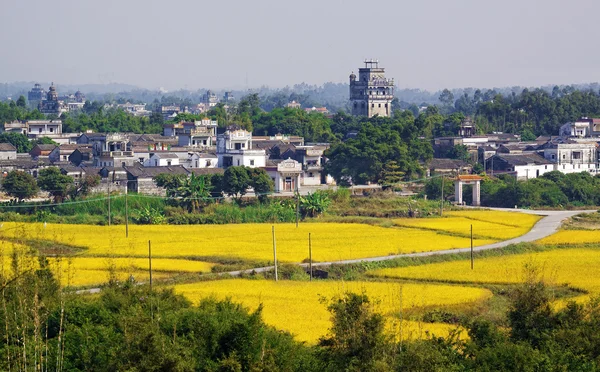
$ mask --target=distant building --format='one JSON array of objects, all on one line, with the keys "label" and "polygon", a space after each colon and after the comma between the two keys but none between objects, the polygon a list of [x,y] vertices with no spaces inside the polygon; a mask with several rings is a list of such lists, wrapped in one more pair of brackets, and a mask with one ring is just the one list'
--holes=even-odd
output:
[{"label": "distant building", "polygon": [[38,109],[39,105],[42,101],[46,99],[46,94],[44,90],[39,83],[36,83],[32,89],[28,92],[28,102],[31,109]]},{"label": "distant building", "polygon": [[394,81],[385,77],[385,69],[378,66],[379,62],[374,60],[365,60],[365,67],[359,69],[359,74],[358,78],[353,72],[350,76],[350,98],[352,109],[352,115],[372,117],[377,115],[383,117],[387,117],[391,116],[391,103],[393,99]]},{"label": "distant building", "polygon": [[226,104],[233,102],[236,99],[231,91],[226,91],[224,94],[223,99],[223,103]]},{"label": "distant building", "polygon": [[326,107],[322,107],[316,108],[318,107],[314,107],[310,108],[304,108],[305,112],[309,113],[314,112],[320,113],[326,115],[330,113]]},{"label": "distant building", "polygon": [[230,166],[247,166],[252,168],[265,167],[266,161],[266,151],[263,149],[254,149],[252,145],[252,133],[242,129],[231,128],[224,133],[217,135],[217,146],[218,166],[222,168],[226,168]]},{"label": "distant building", "polygon": [[218,101],[219,101],[218,98],[215,93],[214,93],[210,90],[209,90],[204,94],[203,99],[203,104],[204,102],[206,108],[209,109],[217,105]]},{"label": "distant building", "polygon": [[194,122],[190,122],[168,123],[163,125],[163,132],[164,136],[173,137],[177,137],[179,146],[202,148],[206,148],[215,146],[216,134],[216,130],[218,125],[217,121],[206,118]]},{"label": "distant building", "polygon": [[40,101],[38,105],[39,111],[44,114],[51,114],[60,115],[61,111],[61,106],[56,88],[53,83],[52,83],[46,96],[46,100]]},{"label": "distant building", "polygon": [[575,137],[579,138],[590,137],[596,137],[600,136],[600,119],[594,118],[583,117],[578,120],[574,122],[570,122],[565,124],[561,126],[559,131],[559,135],[565,137]]},{"label": "distant building", "polygon": [[298,109],[301,108],[301,104],[293,100],[285,105],[285,107],[294,109]]}]

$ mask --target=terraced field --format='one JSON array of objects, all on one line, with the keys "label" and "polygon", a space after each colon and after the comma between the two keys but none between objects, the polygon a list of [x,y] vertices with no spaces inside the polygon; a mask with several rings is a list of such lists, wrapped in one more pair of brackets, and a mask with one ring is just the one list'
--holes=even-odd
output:
[{"label": "terraced field", "polygon": [[175,290],[196,302],[203,298],[212,296],[221,299],[230,298],[252,309],[256,309],[262,303],[264,307],[262,315],[268,324],[295,334],[298,339],[312,343],[316,342],[320,336],[324,336],[330,326],[330,316],[323,301],[347,292],[366,293],[375,305],[375,310],[386,315],[389,327],[402,327],[402,333],[405,337],[416,338],[425,336],[426,332],[445,336],[453,326],[436,323],[425,323],[405,320],[401,322],[399,317],[403,311],[433,307],[478,302],[491,297],[491,293],[488,289],[445,285],[384,283],[368,282],[302,281],[279,281],[231,279],[180,285],[175,286]]}]

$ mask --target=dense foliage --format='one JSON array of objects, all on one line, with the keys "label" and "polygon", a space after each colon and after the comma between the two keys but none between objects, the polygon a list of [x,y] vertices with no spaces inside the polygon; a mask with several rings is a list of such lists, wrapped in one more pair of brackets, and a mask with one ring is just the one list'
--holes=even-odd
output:
[{"label": "dense foliage", "polygon": [[203,300],[196,306],[170,290],[149,288],[132,280],[121,284],[114,281],[95,296],[71,293],[61,289],[42,256],[35,270],[25,268],[35,267],[32,256],[16,252],[9,260],[14,272],[2,276],[2,305],[0,309],[0,366],[1,370],[85,370],[108,371],[119,370],[196,371],[383,371],[399,370],[420,371],[464,370],[549,371],[598,371],[600,356],[600,301],[594,300],[584,305],[573,303],[558,311],[552,309],[549,289],[533,275],[527,274],[527,282],[510,290],[508,310],[505,319],[496,323],[475,317],[465,322],[470,339],[462,340],[453,332],[446,338],[432,336],[416,341],[399,341],[385,329],[383,318],[365,294],[347,293],[322,301],[331,313],[332,326],[316,346],[296,342],[291,335],[266,325],[261,317],[262,307],[252,312],[230,301]]},{"label": "dense foliage", "polygon": [[[502,207],[549,207],[561,208],[569,206],[595,206],[600,205],[600,176],[593,176],[586,172],[564,174],[558,171],[552,171],[534,179],[518,181],[513,176],[503,175],[492,177],[484,176],[481,186],[481,202],[483,206]],[[431,179],[426,182],[424,191],[429,199],[440,199],[442,178],[437,177]],[[444,187],[444,198],[449,199],[454,193],[453,180],[446,180]],[[463,201],[471,203],[471,189],[469,185],[463,189]]]},{"label": "dense foliage", "polygon": [[396,163],[397,167],[396,171],[402,172],[408,179],[422,174],[420,163],[432,158],[432,149],[429,141],[420,137],[426,128],[420,127],[421,122],[415,119],[410,112],[406,111],[392,118],[375,118],[365,122],[361,126],[357,136],[333,145],[326,153],[329,160],[325,167],[326,171],[334,177],[339,184],[363,184],[369,182],[376,182],[383,178],[385,165],[392,161]]}]

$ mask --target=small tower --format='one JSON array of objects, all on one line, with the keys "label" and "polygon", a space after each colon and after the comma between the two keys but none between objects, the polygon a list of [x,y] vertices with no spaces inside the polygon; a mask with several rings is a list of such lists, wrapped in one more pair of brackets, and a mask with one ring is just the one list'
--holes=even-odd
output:
[{"label": "small tower", "polygon": [[358,80],[354,72],[350,76],[350,99],[352,107],[352,115],[372,117],[376,115],[383,117],[387,117],[391,116],[391,103],[393,99],[394,80],[385,78],[385,69],[378,66],[379,61],[375,60],[364,60],[365,67],[359,69],[359,73]]}]

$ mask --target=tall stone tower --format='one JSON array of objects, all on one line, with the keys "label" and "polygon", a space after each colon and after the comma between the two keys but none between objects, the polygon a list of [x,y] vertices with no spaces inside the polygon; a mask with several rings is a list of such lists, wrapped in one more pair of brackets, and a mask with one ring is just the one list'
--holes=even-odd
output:
[{"label": "tall stone tower", "polygon": [[365,67],[359,69],[359,73],[358,80],[354,72],[350,76],[350,99],[352,107],[352,115],[372,117],[376,115],[383,117],[387,117],[391,116],[391,103],[393,99],[394,80],[385,78],[385,69],[379,67],[379,61],[375,60],[364,60]]}]

